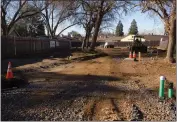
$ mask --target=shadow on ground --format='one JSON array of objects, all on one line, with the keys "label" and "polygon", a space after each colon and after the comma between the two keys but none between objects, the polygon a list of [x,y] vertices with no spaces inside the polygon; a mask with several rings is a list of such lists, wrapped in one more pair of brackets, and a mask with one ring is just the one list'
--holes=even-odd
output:
[{"label": "shadow on ground", "polygon": [[[119,82],[121,79],[117,77],[106,76],[86,75],[79,75],[61,74],[50,72],[38,72],[34,74],[30,74],[32,79],[32,77],[38,79],[37,81],[33,82],[31,82],[24,92],[25,93],[21,93],[11,94],[11,98],[7,97],[3,97],[2,100],[2,120],[23,120],[26,118],[30,119],[31,118],[33,114],[28,114],[27,112],[25,116],[15,112],[12,113],[13,110],[25,112],[29,110],[34,110],[37,108],[43,108],[43,107],[54,110],[55,109],[60,109],[62,110],[64,106],[72,106],[72,104],[77,104],[76,99],[81,98],[93,98],[106,99],[110,99],[112,104],[114,107],[116,113],[119,114],[119,109],[114,100],[119,99],[121,95],[124,96],[128,94],[131,95],[136,96],[140,95],[138,90],[133,90],[127,89],[121,86],[110,86],[106,83],[113,80]],[[95,106],[94,104],[91,110],[91,118],[94,116]],[[8,113],[4,113],[3,109],[7,108],[4,106],[9,106],[8,110],[12,110]],[[45,78],[44,80],[40,80],[41,78]],[[9,115],[13,113],[13,116]],[[27,93],[28,95],[25,94]]]},{"label": "shadow on ground", "polygon": [[[17,59],[10,59],[2,60],[1,64],[2,68],[1,66],[1,71],[2,73],[6,73],[7,69],[8,62],[11,62],[12,64],[13,69],[15,67],[22,66],[27,64],[31,64],[35,63],[40,62],[45,59],[55,60],[53,59],[56,58],[63,58],[63,59],[67,57],[69,55],[62,56],[59,54],[55,54],[55,56],[53,57],[43,57],[43,58],[39,56],[40,57],[33,58],[29,58],[23,59],[25,58]],[[104,53],[97,53],[99,52],[96,53],[92,55],[88,55],[76,58],[72,58],[70,61],[66,61],[64,60],[65,65],[67,63],[71,63],[73,61],[84,61],[93,59],[106,56],[108,55]],[[50,63],[49,65],[51,65]]]}]

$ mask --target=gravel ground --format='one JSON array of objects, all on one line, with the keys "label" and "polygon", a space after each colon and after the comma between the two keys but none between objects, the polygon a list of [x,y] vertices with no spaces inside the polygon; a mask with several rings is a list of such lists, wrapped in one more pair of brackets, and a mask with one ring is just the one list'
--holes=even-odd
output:
[{"label": "gravel ground", "polygon": [[[7,91],[2,92],[2,109],[1,107],[2,113],[2,120],[7,120],[22,121],[22,120],[31,121],[29,120],[38,121],[42,120],[49,121],[69,121],[74,120],[76,121],[89,120],[87,116],[84,116],[84,106],[88,103],[87,99],[94,99],[93,96],[98,97],[109,97],[104,99],[109,99],[114,96],[109,91],[112,86],[108,85],[112,83],[103,81],[104,82],[100,82],[101,86],[97,83],[91,82],[83,83],[85,82],[75,82],[75,84],[68,88],[70,89],[56,91],[55,87],[45,85],[37,84],[35,82],[24,88]],[[138,108],[138,112],[131,109],[127,109],[121,110],[121,114],[122,113],[127,116],[126,120],[132,120],[155,121],[175,121],[176,116],[175,113],[176,107],[173,102],[171,102],[167,99],[160,103],[157,95],[153,92],[143,88],[143,85],[137,85],[137,82],[132,82],[128,81],[123,83],[118,86],[115,84],[111,84],[121,91],[126,91],[128,92],[123,101],[128,101],[132,100],[127,108],[131,108],[131,104],[135,104]],[[43,91],[50,93],[46,96],[40,97],[39,93],[43,93]],[[125,106],[118,105],[119,108],[125,108]],[[92,88],[93,92],[90,92],[90,88]],[[143,114],[139,117],[139,112]],[[135,91],[139,88],[138,92]],[[83,86],[87,86],[84,89]],[[51,92],[51,88],[53,89]],[[93,90],[97,89],[97,91]],[[109,117],[105,117],[110,119]],[[80,96],[79,98],[78,93]],[[53,85],[56,86],[58,85]],[[116,94],[116,89],[115,92]]]},{"label": "gravel ground", "polygon": [[[135,89],[127,95],[125,99],[125,101],[131,101],[131,103],[136,105],[138,109],[139,112],[132,110],[131,109],[131,113],[130,120],[137,120],[142,121],[140,120],[147,121],[176,121],[176,113],[175,115],[176,108],[175,104],[176,104],[174,99],[170,99],[166,98],[165,99],[161,101],[158,97],[158,91],[153,91],[146,88],[145,87],[143,84],[140,84],[136,81],[132,82],[128,81],[126,85],[127,86],[132,86],[130,87]],[[137,113],[138,113],[142,116],[137,117],[138,116]],[[130,114],[129,112],[126,113]],[[129,90],[131,89],[129,88],[128,88]],[[136,92],[137,91],[139,92]],[[133,110],[133,107],[132,108]],[[141,114],[142,112],[142,115]]]},{"label": "gravel ground", "polygon": [[31,94],[34,90],[36,88],[32,88],[28,87],[28,88],[19,89],[10,91],[10,92],[5,91],[7,92],[2,93],[2,106],[1,111],[2,109],[2,115],[1,117],[3,121],[25,121],[38,121],[42,120],[49,121],[69,121],[73,120],[75,121],[79,121],[83,120],[82,115],[83,117],[83,107],[87,99],[83,97],[79,97],[71,99],[62,99],[62,97],[58,97],[54,95],[56,97],[51,96],[50,99],[36,100],[35,99]]},{"label": "gravel ground", "polygon": [[[118,102],[117,103],[120,110],[120,112],[123,116],[120,117],[123,118],[125,119],[123,120],[134,121],[176,121],[176,116],[175,112],[176,110],[176,106],[175,99],[168,99],[166,98],[162,101],[159,100],[158,95],[158,91],[155,91],[145,88],[146,87],[142,84],[140,84],[136,81],[129,80],[131,81],[122,82],[116,83],[118,82],[112,83],[108,83],[112,86],[120,86],[122,87],[117,87],[120,91],[124,91],[122,99],[117,99]],[[133,110],[133,105],[137,106],[138,110],[136,111]],[[123,94],[120,92],[116,94]]]},{"label": "gravel ground", "polygon": [[[176,109],[175,107],[171,107],[174,103],[175,102],[171,102],[167,99],[163,100],[165,101],[160,102],[157,96],[154,96],[150,93],[146,92],[145,94],[145,92],[141,95],[144,95],[143,101],[142,98],[140,99],[137,98],[137,101],[135,102],[137,106],[138,106],[140,110],[143,114],[143,120],[146,121],[174,121],[176,120],[176,116],[175,113]],[[145,95],[146,94],[148,95]]]},{"label": "gravel ground", "polygon": [[[109,66],[108,60],[100,60],[101,63],[97,63],[93,61],[89,63],[90,62],[76,64],[73,66],[77,68],[72,68],[72,65],[64,63],[52,63],[46,66],[41,64],[34,67],[29,66],[23,69],[23,66],[21,70],[27,74],[33,73],[33,76],[37,76],[35,73],[39,71],[41,73],[38,78],[27,76],[31,80],[29,85],[23,88],[6,91],[3,91],[1,95],[2,102],[1,106],[1,119],[5,121],[6,120],[20,121],[24,120],[29,121],[38,121],[42,120],[49,121],[69,121],[73,120],[77,121],[88,120],[99,120],[99,118],[102,120],[126,120],[130,121],[132,120],[155,121],[176,121],[176,113],[175,115],[176,107],[175,100],[170,100],[166,99],[159,103],[158,94],[158,90],[153,90],[145,85],[146,80],[140,78],[145,76],[135,76],[135,69],[130,63],[128,66],[116,67],[122,60],[117,58],[115,65],[107,69],[104,69],[103,66],[107,64]],[[59,80],[60,76],[53,74],[53,75],[48,72],[51,69],[49,68],[62,69],[63,73],[74,74],[71,78],[65,81]],[[111,75],[121,77],[121,79],[116,81],[112,81],[110,77],[94,77],[97,71],[100,76],[102,72],[106,75]],[[91,99],[96,102],[94,103],[95,108],[91,107],[89,108],[92,112],[92,117],[87,116],[85,108],[89,103]],[[84,75],[84,77],[78,76],[74,73],[78,71],[78,74],[83,74],[87,66],[87,73],[92,75]],[[74,81],[74,78],[80,78],[81,79],[86,77],[87,81],[82,80],[80,81]],[[97,68],[100,67],[100,72],[99,72],[91,67]],[[115,106],[111,108],[111,100]],[[99,114],[100,110],[105,110]],[[168,76],[172,75],[170,71]],[[91,78],[98,79],[95,81]],[[46,73],[40,71],[44,71],[47,70]],[[64,77],[68,77],[71,75],[67,75]],[[114,112],[117,108],[117,113]],[[115,71],[111,70],[115,68]],[[122,71],[122,74],[118,71]],[[145,78],[149,77],[151,74]],[[138,81],[136,77],[138,77]],[[148,80],[152,82],[154,81]],[[65,67],[67,68],[60,68]]]}]

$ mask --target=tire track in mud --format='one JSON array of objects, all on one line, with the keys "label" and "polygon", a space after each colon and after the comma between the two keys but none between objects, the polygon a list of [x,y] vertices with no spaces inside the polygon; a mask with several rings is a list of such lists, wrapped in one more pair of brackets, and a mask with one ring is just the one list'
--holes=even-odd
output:
[{"label": "tire track in mud", "polygon": [[86,107],[85,105],[84,116],[84,120],[87,121],[106,121],[104,120],[111,121],[122,121],[124,120],[119,110],[116,99],[112,98],[107,99],[98,98],[90,100],[89,105],[88,103]]},{"label": "tire track in mud", "polygon": [[[123,61],[119,60],[120,61],[114,60],[114,63],[111,64],[118,64],[117,66],[111,65],[113,67],[111,68],[114,72],[116,69],[117,74],[119,74],[119,75],[123,81],[122,82],[128,86],[130,86],[125,89],[126,91],[130,91],[132,90],[128,88],[131,87],[132,87],[139,91],[142,94],[144,90],[146,87],[140,80],[135,78],[135,77],[139,76],[137,77],[144,75],[142,76],[146,75],[144,74],[137,73],[136,64],[133,65],[126,62],[127,68],[122,67],[125,65],[122,65]],[[122,100],[117,99],[119,100],[116,101],[123,101],[128,102],[129,106],[129,110],[126,110],[130,112],[127,112],[123,111],[125,110],[116,111],[118,115],[118,112],[120,117],[121,115],[123,119],[124,116],[124,120],[143,120],[143,116],[139,116],[141,112],[141,115],[143,115],[140,109],[139,108],[138,112],[133,110],[133,108],[132,110],[134,104],[136,104],[134,100],[132,100],[132,96],[134,96],[133,93],[134,95],[133,91],[131,92],[125,93],[126,98],[122,98]],[[143,96],[141,95],[136,94],[138,93],[134,93],[138,96],[134,97],[136,98],[138,97],[139,99]],[[146,72],[148,72],[146,66],[145,68]],[[120,104],[119,107],[124,106]],[[125,115],[128,114],[130,115]],[[135,114],[136,112],[136,116]],[[123,114],[120,114],[121,113]],[[135,116],[132,116],[133,115]]]},{"label": "tire track in mud", "polygon": [[[115,98],[111,98],[107,97],[109,98],[99,98],[95,99],[91,98],[93,99],[93,102],[90,106],[89,104],[86,110],[87,111],[90,111],[90,113],[89,115],[86,111],[85,113],[85,120],[99,120],[105,121],[103,120],[119,121],[128,120],[127,116],[131,116],[129,115],[125,115],[124,113],[120,108],[122,103],[124,104],[122,99],[120,103],[119,101],[121,100]],[[115,76],[120,75],[121,78],[120,68],[115,67],[115,66],[111,64],[114,64],[121,63],[121,60],[111,60],[110,63],[110,68],[109,73],[110,71],[110,76]],[[132,102],[129,101],[129,102],[126,101],[130,106]],[[124,78],[125,79],[124,77],[121,82],[127,83],[128,82],[124,82]],[[126,107],[125,105],[122,106]],[[109,84],[110,83],[106,84],[109,85]],[[129,110],[130,112],[130,107]],[[118,70],[115,70],[116,69]]]}]

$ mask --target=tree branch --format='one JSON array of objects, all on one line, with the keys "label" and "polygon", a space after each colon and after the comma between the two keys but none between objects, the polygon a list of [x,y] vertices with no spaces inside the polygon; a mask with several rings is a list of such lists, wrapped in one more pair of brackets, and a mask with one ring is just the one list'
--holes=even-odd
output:
[{"label": "tree branch", "polygon": [[77,24],[78,24],[80,23],[75,23],[65,28],[61,31],[60,32],[58,35],[59,36],[62,32],[71,27]]},{"label": "tree branch", "polygon": [[151,7],[147,7],[148,10],[152,10],[153,11],[157,14],[158,14],[161,19],[164,19],[163,15],[159,14],[161,13],[155,9]]}]

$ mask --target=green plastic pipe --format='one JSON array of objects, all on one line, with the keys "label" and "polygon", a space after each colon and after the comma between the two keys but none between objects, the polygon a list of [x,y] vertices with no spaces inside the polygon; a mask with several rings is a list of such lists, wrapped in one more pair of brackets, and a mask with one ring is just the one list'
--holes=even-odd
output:
[{"label": "green plastic pipe", "polygon": [[168,98],[172,98],[173,96],[173,89],[168,89]]},{"label": "green plastic pipe", "polygon": [[165,77],[164,76],[160,76],[160,82],[159,95],[160,98],[164,98],[164,87]]},{"label": "green plastic pipe", "polygon": [[173,83],[171,83],[169,84],[168,93],[168,98],[172,98],[173,96]]}]

